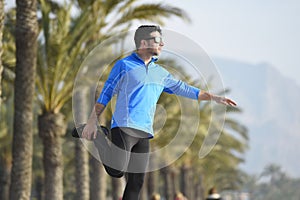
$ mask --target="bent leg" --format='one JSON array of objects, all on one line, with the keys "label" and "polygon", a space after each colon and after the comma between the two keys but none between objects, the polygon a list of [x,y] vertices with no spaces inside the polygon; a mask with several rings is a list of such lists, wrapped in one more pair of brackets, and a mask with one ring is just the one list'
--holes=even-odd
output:
[{"label": "bent leg", "polygon": [[127,168],[129,162],[130,156],[130,151],[132,147],[137,141],[138,140],[132,137],[127,137],[126,133],[125,133],[119,128],[113,128],[111,131],[111,143],[110,145],[107,137],[106,137],[102,134],[99,135],[94,142],[98,150],[100,158],[104,166],[106,171],[110,176],[114,177],[119,178],[123,176],[124,172]]}]

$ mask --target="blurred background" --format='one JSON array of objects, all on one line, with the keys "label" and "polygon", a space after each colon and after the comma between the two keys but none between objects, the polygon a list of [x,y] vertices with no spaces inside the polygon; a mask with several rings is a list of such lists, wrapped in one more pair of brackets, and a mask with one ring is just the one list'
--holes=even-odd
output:
[{"label": "blurred background", "polygon": [[[47,189],[57,191],[58,196],[51,196],[55,199],[118,199],[122,194],[125,180],[112,179],[105,175],[101,166],[90,157],[80,143],[69,136],[70,131],[74,125],[72,114],[72,89],[76,73],[85,57],[100,42],[121,31],[135,30],[139,25],[147,23],[161,25],[163,29],[176,32],[185,36],[203,48],[214,64],[219,73],[224,85],[229,90],[225,95],[238,102],[238,107],[228,111],[225,127],[219,127],[222,133],[216,148],[204,159],[199,159],[197,154],[206,134],[207,127],[202,124],[190,148],[178,161],[163,169],[149,173],[146,178],[142,199],[149,199],[152,193],[159,193],[162,199],[173,199],[176,192],[180,191],[189,199],[205,199],[209,188],[215,186],[225,199],[299,199],[300,174],[299,149],[297,144],[300,139],[300,109],[297,104],[300,100],[300,61],[298,57],[300,50],[300,22],[298,13],[300,4],[298,0],[236,1],[232,0],[220,1],[189,0],[185,1],[173,0],[160,1],[154,0],[96,1],[59,1],[39,0],[37,4],[37,31],[36,78],[33,105],[33,129],[30,133],[33,137],[33,143],[26,143],[33,146],[33,155],[24,155],[24,159],[32,159],[32,180],[28,199],[51,199],[47,194]],[[2,63],[3,69],[1,82],[2,88],[0,147],[1,155],[1,166],[0,199],[9,199],[9,193],[14,193],[14,187],[10,189],[11,181],[19,178],[11,172],[14,158],[12,147],[15,131],[13,127],[15,104],[16,50],[15,42],[18,35],[14,33],[16,25],[16,4],[12,1],[2,1],[5,10],[1,12],[4,17],[2,45]],[[176,127],[176,121],[167,119],[164,129],[170,131],[159,140],[153,139],[152,148],[164,147],[174,136],[170,127]],[[178,104],[172,96],[164,95],[159,102],[173,117],[180,115]],[[160,60],[161,64],[167,63],[186,76],[187,81],[200,87],[188,68],[170,60]],[[60,139],[52,142],[61,153],[58,160],[53,160],[46,147],[52,132]],[[210,104],[204,104],[200,109],[201,119],[208,120],[212,109]],[[48,172],[60,176],[61,180],[50,182],[46,178]],[[67,124],[63,129],[53,130],[52,122]],[[111,113],[109,109],[101,121],[109,123]],[[197,54],[191,49],[186,52],[190,57],[197,59]],[[47,159],[54,165],[53,170],[45,168]],[[89,110],[88,103],[82,100],[84,110]],[[85,172],[80,172],[77,168],[82,165],[86,166]],[[27,189],[17,188],[15,193],[22,193]],[[215,92],[213,83],[209,88]],[[42,129],[38,124],[46,125]],[[87,92],[80,91],[84,96]],[[178,41],[178,46],[184,45]]]}]

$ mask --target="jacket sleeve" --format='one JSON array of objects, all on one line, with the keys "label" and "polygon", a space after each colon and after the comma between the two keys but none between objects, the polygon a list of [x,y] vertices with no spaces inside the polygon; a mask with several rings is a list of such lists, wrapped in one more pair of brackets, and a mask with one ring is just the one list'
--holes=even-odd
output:
[{"label": "jacket sleeve", "polygon": [[105,83],[101,93],[98,99],[97,98],[97,103],[100,103],[106,106],[109,102],[113,96],[113,95],[117,93],[118,89],[118,84],[119,86],[122,77],[124,73],[124,70],[122,69],[123,63],[122,61],[118,61],[114,66],[111,71]]},{"label": "jacket sleeve", "polygon": [[197,100],[199,95],[200,89],[190,85],[180,80],[175,79],[171,74],[168,74],[166,78],[164,80],[164,92],[171,93],[169,94],[174,94],[185,97]]}]

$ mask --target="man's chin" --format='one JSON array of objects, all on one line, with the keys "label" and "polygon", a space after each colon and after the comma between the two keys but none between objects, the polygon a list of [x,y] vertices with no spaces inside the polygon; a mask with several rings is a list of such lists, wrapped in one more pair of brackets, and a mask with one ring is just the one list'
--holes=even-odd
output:
[{"label": "man's chin", "polygon": [[[160,51],[159,51],[152,49],[151,48],[151,52],[152,56],[159,56],[160,55]],[[150,50],[150,49],[149,48],[149,50]]]},{"label": "man's chin", "polygon": [[153,52],[153,56],[159,56],[160,54],[160,52]]}]

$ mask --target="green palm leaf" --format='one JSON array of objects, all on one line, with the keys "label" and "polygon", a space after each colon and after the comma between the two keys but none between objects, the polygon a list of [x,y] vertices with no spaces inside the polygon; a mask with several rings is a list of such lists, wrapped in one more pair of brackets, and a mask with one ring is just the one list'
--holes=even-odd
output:
[{"label": "green palm leaf", "polygon": [[169,6],[160,4],[144,4],[129,9],[121,15],[121,17],[116,21],[112,27],[120,26],[121,25],[130,21],[137,19],[141,20],[142,19],[151,21],[155,23],[161,24],[163,25],[162,17],[168,18],[172,16],[176,16],[181,18],[187,21],[191,21],[190,20],[187,14],[182,10],[176,7]]}]

